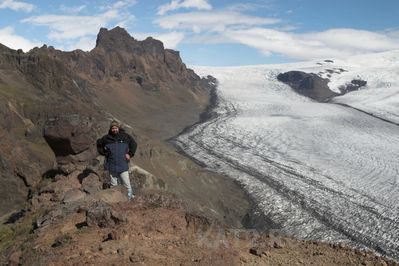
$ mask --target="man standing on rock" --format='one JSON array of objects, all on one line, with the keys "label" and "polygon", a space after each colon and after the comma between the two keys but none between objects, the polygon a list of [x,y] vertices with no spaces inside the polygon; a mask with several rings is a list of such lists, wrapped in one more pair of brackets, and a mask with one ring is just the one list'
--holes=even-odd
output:
[{"label": "man standing on rock", "polygon": [[127,188],[128,194],[128,198],[131,199],[134,197],[133,191],[130,182],[128,168],[129,170],[128,164],[130,159],[134,156],[137,146],[137,144],[133,137],[128,134],[121,128],[119,123],[115,120],[111,122],[110,127],[108,134],[97,140],[97,149],[100,154],[106,157],[105,168],[110,174],[111,186],[116,186],[118,183],[118,179],[122,181],[123,185]]}]

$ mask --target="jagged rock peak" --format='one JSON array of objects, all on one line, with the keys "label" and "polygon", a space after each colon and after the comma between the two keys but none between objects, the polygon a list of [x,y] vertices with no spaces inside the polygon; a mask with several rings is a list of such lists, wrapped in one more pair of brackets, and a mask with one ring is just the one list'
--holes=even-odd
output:
[{"label": "jagged rock peak", "polygon": [[135,39],[123,28],[118,26],[113,29],[109,30],[105,28],[101,28],[97,37],[96,48],[101,48],[107,50],[130,51],[134,50],[136,51],[145,51],[151,53],[159,54],[163,54],[164,51],[164,47],[162,42],[151,37],[147,37],[144,41],[139,41]]},{"label": "jagged rock peak", "polygon": [[137,42],[126,30],[118,26],[113,29],[109,30],[105,28],[101,28],[97,36],[96,44],[96,48],[100,47],[106,49],[115,49],[128,48],[128,47],[133,45],[134,46]]}]

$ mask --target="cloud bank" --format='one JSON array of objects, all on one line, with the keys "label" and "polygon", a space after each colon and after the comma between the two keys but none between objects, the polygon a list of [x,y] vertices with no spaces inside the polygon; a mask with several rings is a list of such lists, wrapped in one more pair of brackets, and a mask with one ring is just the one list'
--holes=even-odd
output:
[{"label": "cloud bank", "polygon": [[182,12],[169,15],[160,16],[154,20],[154,24],[164,30],[184,32],[185,39],[180,40],[190,43],[217,43],[221,44],[236,43],[257,49],[265,56],[276,54],[295,59],[303,60],[316,59],[326,57],[343,57],[351,55],[399,49],[399,35],[397,30],[377,32],[347,28],[338,28],[315,32],[296,33],[297,27],[286,25],[279,19],[246,15],[236,7],[241,6],[244,11],[252,9],[254,5],[237,5],[237,4],[222,10],[199,11],[193,12]]},{"label": "cloud bank", "polygon": [[34,10],[35,6],[31,4],[24,2],[20,1],[8,0],[4,0],[0,2],[0,9],[7,9],[5,8],[11,9],[15,11],[19,11],[30,12]]},{"label": "cloud bank", "polygon": [[12,27],[6,27],[1,29],[0,30],[0,39],[2,43],[8,47],[13,48],[18,47],[16,48],[21,49],[25,52],[26,52],[33,48],[42,45],[38,42],[34,42],[16,34],[15,35],[14,28]]},{"label": "cloud bank", "polygon": [[210,31],[221,32],[231,27],[245,27],[259,25],[264,25],[275,24],[279,22],[279,19],[265,18],[250,16],[231,11],[213,11],[211,12],[195,12],[183,13],[160,17],[154,21],[155,24],[164,29],[173,30],[188,30],[197,33],[205,31]]},{"label": "cloud bank", "polygon": [[211,10],[212,6],[209,4],[207,0],[174,0],[169,3],[162,5],[158,8],[158,15],[163,15],[168,12],[170,11],[177,10],[183,8],[187,9],[191,8],[201,10]]},{"label": "cloud bank", "polygon": [[[21,22],[37,26],[45,26],[49,28],[48,38],[57,42],[62,43],[60,48],[68,50],[76,49],[89,50],[94,47],[95,41],[95,37],[101,27],[113,27],[118,26],[125,27],[136,18],[128,12],[125,11],[126,8],[136,4],[137,0],[123,0],[102,7],[103,11],[102,13],[90,15],[78,15],[64,14],[62,15],[54,14],[34,16],[23,19]],[[71,11],[78,12],[88,7],[83,5],[76,7],[71,7],[61,6],[60,9],[67,13],[71,13]]]},{"label": "cloud bank", "polygon": [[399,49],[399,39],[390,37],[388,34],[371,32],[369,31],[350,29],[332,29],[325,31],[299,34],[264,28],[250,28],[241,30],[229,30],[222,33],[226,39],[230,39],[233,42],[240,43],[255,48],[265,55],[268,56],[274,53],[301,60],[308,60],[326,57],[343,57],[353,55]]}]

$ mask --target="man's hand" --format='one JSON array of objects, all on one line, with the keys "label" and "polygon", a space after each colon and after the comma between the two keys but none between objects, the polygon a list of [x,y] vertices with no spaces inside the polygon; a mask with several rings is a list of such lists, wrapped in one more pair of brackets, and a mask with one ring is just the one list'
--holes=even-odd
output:
[{"label": "man's hand", "polygon": [[125,157],[128,162],[130,159],[131,158],[129,154],[125,154]]}]

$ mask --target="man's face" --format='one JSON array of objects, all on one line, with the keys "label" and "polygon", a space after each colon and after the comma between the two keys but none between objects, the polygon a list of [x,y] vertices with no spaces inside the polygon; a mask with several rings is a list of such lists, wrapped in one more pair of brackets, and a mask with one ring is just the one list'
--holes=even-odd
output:
[{"label": "man's face", "polygon": [[111,129],[112,134],[114,135],[118,134],[119,130],[120,129],[116,126],[112,126]]}]

